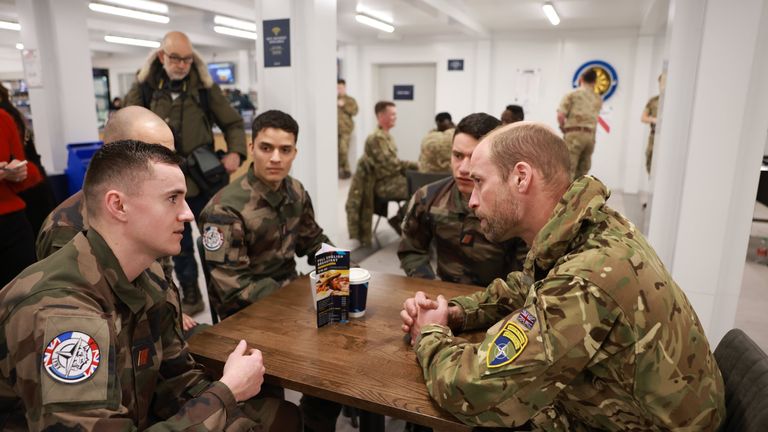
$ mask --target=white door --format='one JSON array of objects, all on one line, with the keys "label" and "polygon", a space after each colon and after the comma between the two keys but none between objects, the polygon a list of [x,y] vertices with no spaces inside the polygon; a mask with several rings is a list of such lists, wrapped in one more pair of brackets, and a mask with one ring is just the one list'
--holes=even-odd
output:
[{"label": "white door", "polygon": [[[418,161],[421,140],[429,130],[434,129],[435,105],[436,64],[401,64],[393,65],[383,64],[376,67],[378,86],[378,100],[388,100],[396,103],[398,116],[396,126],[390,131],[398,148],[399,156],[402,160]],[[413,86],[413,100],[394,100],[394,86]]]}]

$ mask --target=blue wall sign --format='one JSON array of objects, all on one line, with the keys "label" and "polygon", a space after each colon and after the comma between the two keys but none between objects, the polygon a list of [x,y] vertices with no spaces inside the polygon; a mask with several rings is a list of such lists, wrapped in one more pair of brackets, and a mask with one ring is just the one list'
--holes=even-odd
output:
[{"label": "blue wall sign", "polygon": [[394,85],[393,100],[414,100],[414,85]]},{"label": "blue wall sign", "polygon": [[448,71],[463,71],[464,69],[464,60],[462,59],[449,59],[448,62]]},{"label": "blue wall sign", "polygon": [[593,60],[583,63],[575,72],[572,79],[572,87],[576,89],[579,85],[579,77],[585,72],[590,69],[594,69],[597,74],[597,78],[595,86],[595,91],[602,97],[603,101],[608,100],[614,93],[618,85],[618,76],[615,69],[607,62],[600,60]]},{"label": "blue wall sign", "polygon": [[279,19],[275,20],[263,20],[264,57],[264,67],[286,67],[291,65],[290,46],[290,26],[289,19]]}]

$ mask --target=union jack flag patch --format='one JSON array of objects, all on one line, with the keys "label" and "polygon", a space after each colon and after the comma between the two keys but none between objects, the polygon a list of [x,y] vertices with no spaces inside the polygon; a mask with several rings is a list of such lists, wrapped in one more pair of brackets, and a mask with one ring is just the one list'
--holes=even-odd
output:
[{"label": "union jack flag patch", "polygon": [[517,321],[523,325],[526,329],[531,330],[536,322],[536,318],[531,313],[526,310],[522,310],[517,317]]}]

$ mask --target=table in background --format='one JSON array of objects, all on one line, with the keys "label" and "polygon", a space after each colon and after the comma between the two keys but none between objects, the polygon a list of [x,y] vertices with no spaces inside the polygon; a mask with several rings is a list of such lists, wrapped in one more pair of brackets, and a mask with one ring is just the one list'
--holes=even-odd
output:
[{"label": "table in background", "polygon": [[366,316],[317,329],[308,277],[302,277],[190,339],[190,349],[197,361],[215,370],[221,371],[228,355],[242,338],[263,352],[266,371],[266,382],[313,396],[430,427],[440,431],[467,431],[471,429],[437,406],[429,396],[415,354],[402,333],[399,315],[404,300],[420,290],[432,297],[442,294],[448,298],[473,292],[482,288],[373,272],[368,293]]}]

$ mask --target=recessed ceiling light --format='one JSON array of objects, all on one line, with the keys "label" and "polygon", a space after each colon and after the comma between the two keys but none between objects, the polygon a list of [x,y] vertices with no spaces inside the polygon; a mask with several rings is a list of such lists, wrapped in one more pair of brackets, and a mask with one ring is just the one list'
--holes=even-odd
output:
[{"label": "recessed ceiling light", "polygon": [[121,6],[152,12],[163,14],[168,14],[169,9],[167,4],[153,1],[145,0],[99,0],[105,3],[115,4]]},{"label": "recessed ceiling light", "polygon": [[16,31],[20,31],[21,27],[19,23],[10,21],[0,20],[0,29],[12,30]]},{"label": "recessed ceiling light", "polygon": [[560,19],[552,3],[548,2],[542,5],[543,12],[549,20],[552,25],[556,26],[560,23]]},{"label": "recessed ceiling light", "polygon": [[24,49],[24,45],[21,43],[16,43],[15,46],[17,50],[22,50]]},{"label": "recessed ceiling light", "polygon": [[89,3],[89,7],[92,11],[109,14],[147,21],[165,24],[169,23],[170,20],[168,16],[161,15],[129,9],[106,5],[98,3]]},{"label": "recessed ceiling light", "polygon": [[158,41],[148,40],[135,38],[116,36],[110,35],[106,35],[103,39],[107,42],[119,44],[137,46],[153,48],[160,48],[160,42]]},{"label": "recessed ceiling light", "polygon": [[392,33],[396,29],[392,25],[368,16],[358,13],[355,17],[356,21],[369,26],[385,32]]},{"label": "recessed ceiling light", "polygon": [[223,26],[214,26],[214,31],[221,34],[243,38],[255,40],[257,39],[257,33]]},{"label": "recessed ceiling light", "polygon": [[214,18],[214,23],[220,25],[248,31],[253,32],[257,32],[257,27],[255,22],[241,20],[224,16],[216,15]]}]

